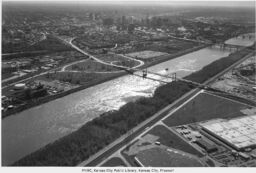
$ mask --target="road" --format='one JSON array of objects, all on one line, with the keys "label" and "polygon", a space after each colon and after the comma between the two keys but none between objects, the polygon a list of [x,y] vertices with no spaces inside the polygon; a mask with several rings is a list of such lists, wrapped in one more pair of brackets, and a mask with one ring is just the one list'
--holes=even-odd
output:
[{"label": "road", "polygon": [[[81,163],[77,166],[95,166],[97,165],[105,159],[125,145],[141,133],[148,127],[153,125],[154,124],[158,121],[167,116],[169,112],[179,106],[187,100],[200,92],[200,88],[196,88],[185,94],[174,102],[161,110],[148,119],[143,122],[119,138],[97,153]],[[203,83],[205,85],[207,85],[211,83],[228,71],[230,70],[239,64],[243,61],[251,56],[254,52],[247,55],[235,63],[231,65],[227,68],[217,74]]]},{"label": "road", "polygon": [[[78,47],[71,42],[75,39],[75,37],[70,39],[69,41],[68,41],[56,36],[58,39],[64,42],[64,44],[70,45],[71,47],[84,55],[87,56],[92,59],[99,63],[109,66],[115,67],[119,69],[129,70],[137,68],[143,65],[145,63],[139,60],[136,60],[136,61],[140,62],[141,63],[137,66],[131,68],[124,66],[122,66],[110,63],[103,61],[92,55],[86,52]],[[134,60],[136,59],[131,58],[123,55],[122,55],[123,57],[131,60]]]},{"label": "road", "polygon": [[[66,68],[68,67],[75,64],[87,61],[89,59],[84,59],[82,60],[73,62],[69,64],[63,66],[60,71],[64,72],[65,70],[67,73]],[[70,69],[69,71],[71,71]]]}]

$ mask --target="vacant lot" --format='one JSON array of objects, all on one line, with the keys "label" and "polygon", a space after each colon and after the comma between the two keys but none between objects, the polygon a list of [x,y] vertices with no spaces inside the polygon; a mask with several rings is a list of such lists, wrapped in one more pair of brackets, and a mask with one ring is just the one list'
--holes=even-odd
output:
[{"label": "vacant lot", "polygon": [[101,60],[105,62],[121,61],[135,61],[130,59],[129,59],[121,55],[115,54],[102,54],[94,56]]},{"label": "vacant lot", "polygon": [[256,56],[252,56],[254,57],[249,58],[242,63],[219,78],[212,84],[212,86],[221,90],[244,98],[249,99],[255,102],[256,102],[256,93],[253,88],[255,86],[256,82]]},{"label": "vacant lot", "polygon": [[164,52],[151,51],[148,50],[144,51],[137,52],[131,53],[126,55],[134,58],[144,59],[147,59],[160,56],[169,54]]},{"label": "vacant lot", "polygon": [[166,124],[171,127],[171,126],[175,126],[183,124],[195,123],[196,122],[203,121],[215,118],[230,118],[237,117],[243,115],[243,113],[239,111],[243,109],[249,108],[249,106],[247,106],[241,103],[235,102],[232,101],[221,97],[219,97],[205,93],[201,93],[185,105],[171,115],[163,121]]}]

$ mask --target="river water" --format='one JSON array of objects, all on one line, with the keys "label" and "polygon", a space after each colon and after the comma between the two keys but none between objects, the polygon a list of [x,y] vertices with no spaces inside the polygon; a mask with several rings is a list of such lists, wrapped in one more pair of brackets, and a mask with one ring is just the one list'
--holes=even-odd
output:
[{"label": "river water", "polygon": [[248,46],[252,45],[252,42],[255,41],[255,33],[250,33],[242,35],[241,35],[235,38],[232,38],[230,39],[225,42],[226,44],[230,44],[240,46]]},{"label": "river water", "polygon": [[[151,96],[160,83],[158,82],[140,78],[135,76],[127,75],[80,91],[52,101],[5,118],[2,122],[2,165],[8,165],[30,153],[76,130],[84,124],[106,111],[116,109],[128,102],[136,99],[142,96]],[[168,73],[176,72],[178,77],[183,77],[202,68],[206,65],[214,61],[230,54],[230,50],[221,50],[217,48],[208,47],[159,64],[147,69],[150,71],[164,74],[168,72],[164,69],[169,68]],[[148,75],[157,79],[161,79],[161,77],[153,75]]]}]

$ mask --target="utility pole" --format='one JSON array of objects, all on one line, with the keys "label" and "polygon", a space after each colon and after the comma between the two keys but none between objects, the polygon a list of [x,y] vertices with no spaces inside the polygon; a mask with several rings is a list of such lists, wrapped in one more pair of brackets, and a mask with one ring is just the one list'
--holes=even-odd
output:
[{"label": "utility pole", "polygon": [[143,79],[147,77],[147,69],[146,69],[142,71],[143,73],[142,78],[143,76]]},{"label": "utility pole", "polygon": [[173,81],[177,81],[176,74],[177,73],[172,73],[172,77],[171,75]]}]

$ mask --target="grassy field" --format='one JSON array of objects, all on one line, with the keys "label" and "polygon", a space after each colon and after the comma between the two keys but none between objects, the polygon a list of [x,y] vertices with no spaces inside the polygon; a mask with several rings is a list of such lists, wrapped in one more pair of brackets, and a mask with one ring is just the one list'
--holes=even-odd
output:
[{"label": "grassy field", "polygon": [[188,153],[193,154],[200,157],[203,156],[201,153],[188,144],[175,134],[169,130],[165,127],[161,125],[157,125],[146,134],[151,134],[159,137],[158,141],[162,144],[167,146],[173,148],[180,150],[181,150]]},{"label": "grassy field", "polygon": [[139,51],[141,52],[136,52],[128,54],[126,55],[134,58],[146,59],[160,56],[165,55],[166,55],[168,54],[164,52],[150,51]]},{"label": "grassy field", "polygon": [[[127,58],[117,54],[99,54],[101,55],[96,55],[97,58],[105,62],[122,61],[120,62],[125,61],[131,61],[131,60]],[[137,62],[136,60],[135,62]]]},{"label": "grassy field", "polygon": [[193,123],[207,120],[215,118],[230,118],[237,117],[243,115],[240,111],[241,109],[245,109],[250,107],[237,102],[235,102],[219,97],[207,94],[208,93],[201,93],[184,106],[163,121],[166,125],[170,126],[177,126],[177,125]]},{"label": "grassy field", "polygon": [[66,70],[67,71],[78,71],[95,72],[109,72],[118,71],[120,70],[111,66],[106,65],[96,62],[92,60],[86,60],[88,61],[80,62],[78,63],[67,67]]},{"label": "grassy field", "polygon": [[[175,134],[162,125],[157,125],[144,135],[138,140],[129,145],[123,150],[121,152],[125,159],[133,166],[139,166],[137,162],[136,163],[135,158],[136,154],[138,156],[145,152],[150,155],[150,151],[149,153],[146,151],[152,149],[155,150],[153,148],[159,147],[167,149],[167,147],[173,148],[182,151],[192,154],[196,156],[201,157],[203,156],[200,152],[195,149]],[[158,140],[162,145],[159,146],[154,143]],[[178,154],[176,158],[178,161]],[[166,163],[169,164],[171,163]]]},{"label": "grassy field", "polygon": [[103,167],[110,167],[123,166],[121,167],[127,166],[125,164],[120,158],[116,157],[113,157],[111,158],[105,162],[102,166]]},{"label": "grassy field", "polygon": [[185,153],[172,149],[167,149],[159,147],[155,147],[141,152],[136,156],[137,158],[143,166],[148,167],[201,167],[204,165],[195,157],[190,156],[192,155],[185,155]]}]

